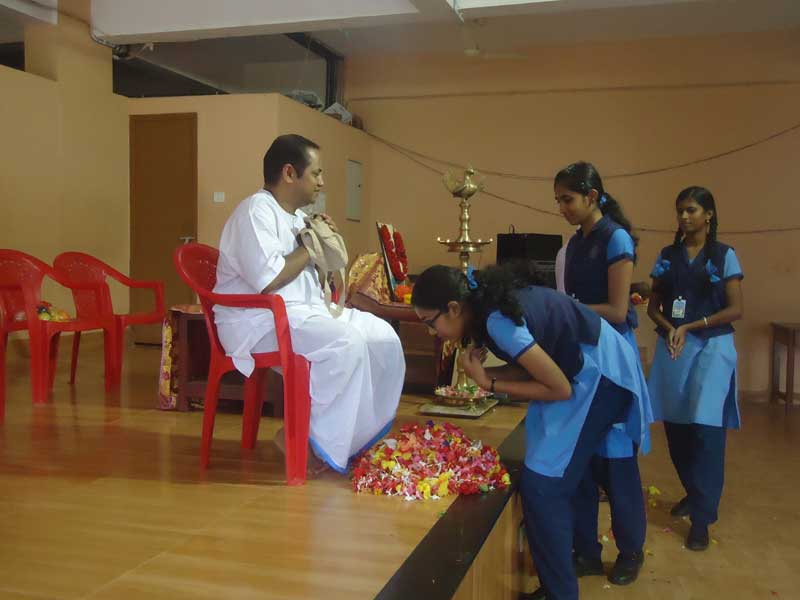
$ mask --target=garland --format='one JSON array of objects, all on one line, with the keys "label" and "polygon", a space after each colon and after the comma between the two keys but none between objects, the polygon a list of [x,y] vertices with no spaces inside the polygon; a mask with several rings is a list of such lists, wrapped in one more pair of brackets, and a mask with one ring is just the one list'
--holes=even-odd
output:
[{"label": "garland", "polygon": [[408,263],[402,236],[396,230],[393,237],[386,225],[381,225],[379,232],[390,267],[392,275],[396,281],[400,282],[405,281],[407,277]]}]

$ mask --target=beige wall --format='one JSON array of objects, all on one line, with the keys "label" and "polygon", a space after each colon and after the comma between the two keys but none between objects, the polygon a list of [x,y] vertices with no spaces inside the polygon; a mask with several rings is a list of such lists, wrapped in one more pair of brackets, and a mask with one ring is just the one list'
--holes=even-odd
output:
[{"label": "beige wall", "polygon": [[359,222],[345,220],[346,200],[346,167],[348,159],[362,163],[364,180],[362,191],[362,197],[364,204],[372,201],[370,140],[363,132],[345,125],[330,117],[308,108],[303,105],[283,97],[278,97],[279,109],[278,134],[297,133],[315,141],[321,146],[322,151],[327,210],[338,224],[347,244],[349,254],[352,259],[356,254],[369,251],[378,251],[378,241],[374,225],[369,219],[370,214],[368,206],[362,204],[362,217]]},{"label": "beige wall", "polygon": [[[433,157],[492,170],[544,176],[544,182],[488,177],[487,189],[541,209],[554,211],[551,177],[560,168],[575,160],[592,160],[603,174],[623,173],[681,163],[752,142],[796,123],[800,96],[800,31],[701,38],[531,49],[527,60],[496,60],[427,56],[379,56],[347,62],[346,93],[350,108],[363,118],[367,131]],[[635,225],[673,230],[674,197],[685,185],[707,185],[718,199],[722,239],[737,248],[745,271],[746,320],[739,325],[740,377],[744,390],[766,389],[768,326],[769,320],[798,320],[797,303],[800,286],[796,256],[800,248],[800,233],[746,236],[725,235],[724,231],[800,224],[793,174],[800,151],[799,131],[730,157],[654,175],[605,180],[607,190],[619,198]],[[436,174],[415,164],[380,143],[373,142],[370,163],[372,217],[394,222],[406,236],[412,273],[436,262],[457,263],[434,242],[436,235],[455,236],[458,212]],[[515,226],[517,231],[569,234],[569,228],[560,217],[540,214],[485,197],[476,198],[472,224],[477,236],[487,237]],[[671,241],[671,234],[642,233],[637,279],[646,278],[658,249]],[[651,324],[645,322],[639,338],[652,347]],[[496,251],[493,245],[478,262],[492,263]]]},{"label": "beige wall", "polygon": [[[244,94],[195,97],[139,99],[128,100],[130,114],[146,114],[196,112],[198,119],[198,241],[217,246],[224,223],[239,201],[258,190],[263,184],[263,156],[271,141],[281,133],[297,133],[307,136],[322,146],[328,210],[340,226],[353,256],[367,246],[365,235],[367,220],[357,223],[344,220],[346,158],[362,161],[368,174],[369,140],[364,134],[329,117],[277,94]],[[212,200],[214,191],[226,192],[226,203],[215,204]]]},{"label": "beige wall", "polygon": [[[0,87],[3,99],[0,105],[0,165],[0,246],[28,252],[49,263],[60,252],[70,250],[84,251],[97,256],[123,271],[129,268],[128,159],[127,107],[124,99],[112,94],[111,51],[90,41],[87,27],[63,16],[58,26],[36,25],[26,29],[26,62],[31,73],[0,67]],[[56,304],[72,311],[70,295],[55,284],[47,284],[44,295]],[[126,311],[129,305],[126,290],[114,288],[114,300],[117,310]]]}]

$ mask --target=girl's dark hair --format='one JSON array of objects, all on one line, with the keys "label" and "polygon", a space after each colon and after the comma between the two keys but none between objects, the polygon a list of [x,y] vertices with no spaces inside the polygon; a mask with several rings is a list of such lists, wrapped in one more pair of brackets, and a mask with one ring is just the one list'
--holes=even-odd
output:
[{"label": "girl's dark hair", "polygon": [[[706,211],[712,211],[712,215],[709,225],[709,230],[705,244],[706,256],[710,256],[711,251],[713,251],[717,241],[717,234],[718,224],[717,211],[713,194],[706,188],[699,186],[690,186],[681,191],[676,198],[676,208],[683,201],[689,199],[693,200]],[[682,230],[679,226],[676,232],[673,244],[679,246],[683,238]]]},{"label": "girl's dark hair", "polygon": [[443,265],[435,265],[425,270],[416,280],[412,294],[412,305],[427,309],[447,311],[449,302],[455,301],[467,304],[472,312],[471,330],[468,335],[478,344],[483,344],[487,340],[486,321],[491,312],[498,310],[518,325],[523,325],[523,312],[522,307],[513,292],[532,285],[542,285],[542,279],[531,261],[511,261],[502,265],[492,266],[472,274],[478,286],[471,290],[467,278],[460,269]]},{"label": "girl's dark hair", "polygon": [[554,185],[562,185],[571,191],[587,196],[593,188],[598,192],[598,205],[603,215],[607,216],[625,229],[631,236],[634,242],[634,247],[638,246],[638,237],[632,233],[632,225],[625,215],[618,201],[605,191],[600,174],[594,165],[583,161],[571,164],[557,173],[554,180]]}]

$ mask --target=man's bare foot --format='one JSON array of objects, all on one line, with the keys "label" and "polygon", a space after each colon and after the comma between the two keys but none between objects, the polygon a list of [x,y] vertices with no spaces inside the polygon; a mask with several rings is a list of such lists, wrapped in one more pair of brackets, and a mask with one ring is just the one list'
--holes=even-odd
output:
[{"label": "man's bare foot", "polygon": [[[310,443],[307,452],[307,477],[312,478],[316,477],[330,468],[325,462],[318,458],[316,456]],[[277,432],[273,441],[281,454],[285,455],[286,452],[285,431],[282,426]]]},{"label": "man's bare foot", "polygon": [[307,471],[307,477],[317,477],[329,469],[329,465],[314,454],[313,449],[309,446],[308,452]]}]

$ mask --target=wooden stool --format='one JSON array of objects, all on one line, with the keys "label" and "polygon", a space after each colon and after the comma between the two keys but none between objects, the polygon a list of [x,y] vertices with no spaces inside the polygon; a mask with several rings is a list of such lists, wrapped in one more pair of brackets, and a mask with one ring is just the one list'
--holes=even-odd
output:
[{"label": "wooden stool", "polygon": [[[794,390],[794,379],[795,351],[800,334],[800,323],[772,323],[771,324],[772,337],[770,357],[770,384],[769,401],[773,402],[783,398],[785,402],[785,409],[787,413],[792,405]],[[779,366],[776,359],[777,344],[785,345],[787,349],[786,382],[786,393],[779,391]]]}]

